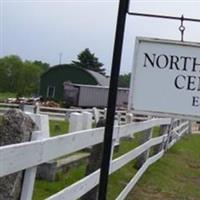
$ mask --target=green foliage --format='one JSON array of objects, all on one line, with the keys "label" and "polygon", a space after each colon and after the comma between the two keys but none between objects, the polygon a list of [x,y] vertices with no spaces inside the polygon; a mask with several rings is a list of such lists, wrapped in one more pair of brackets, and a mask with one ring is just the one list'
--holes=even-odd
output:
[{"label": "green foliage", "polygon": [[3,58],[0,59],[0,92],[16,92],[18,87],[18,82],[19,82],[21,77],[20,74],[22,70],[23,64],[22,60],[17,56],[11,55],[13,56],[7,56]]},{"label": "green foliage", "polygon": [[2,93],[0,93],[0,100],[6,100],[8,98],[15,98],[16,97],[16,93],[4,92]]},{"label": "green foliage", "polygon": [[15,55],[10,55],[12,56],[8,56],[1,58],[0,59],[0,92],[8,92],[15,93],[18,95],[16,96],[27,95],[36,94],[38,90],[39,86],[40,77],[41,75],[44,71],[44,67],[42,62],[38,61],[33,62],[29,61],[22,61],[21,58]]},{"label": "green foliage", "polygon": [[129,88],[130,85],[131,73],[127,73],[129,74],[124,74],[119,76],[118,82],[118,86],[121,87]]},{"label": "green foliage", "polygon": [[63,134],[68,133],[69,126],[69,122],[67,121],[62,121],[50,120],[50,135],[51,137]]},{"label": "green foliage", "polygon": [[105,69],[101,67],[104,65],[100,62],[99,63],[97,56],[96,58],[94,53],[93,55],[87,47],[86,49],[79,54],[77,58],[78,58],[78,61],[72,61],[72,64],[76,66],[81,67],[86,69],[95,71],[100,73],[104,75],[105,73]]},{"label": "green foliage", "polygon": [[40,66],[40,67],[44,73],[45,72],[50,68],[50,66],[48,63],[44,63],[41,61],[36,60],[32,63],[38,66]]},{"label": "green foliage", "polygon": [[35,93],[37,93],[38,88],[40,79],[40,76],[42,73],[43,72],[41,68],[38,66],[29,61],[25,61],[23,64],[21,73],[21,77],[18,83],[18,87],[16,92],[20,95]]}]

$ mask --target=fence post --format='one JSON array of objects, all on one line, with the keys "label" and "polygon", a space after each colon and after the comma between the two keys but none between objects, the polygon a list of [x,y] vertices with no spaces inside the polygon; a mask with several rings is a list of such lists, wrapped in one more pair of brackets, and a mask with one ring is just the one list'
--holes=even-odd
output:
[{"label": "fence post", "polygon": [[169,149],[170,148],[170,144],[173,139],[173,132],[172,132],[174,128],[176,120],[173,118],[172,117],[171,122],[169,126],[169,128],[166,144],[165,149]]},{"label": "fence post", "polygon": [[82,126],[82,130],[85,130],[93,128],[92,127],[92,114],[89,112],[83,112]]},{"label": "fence post", "polygon": [[107,113],[107,108],[104,108],[104,119],[106,119]]},{"label": "fence post", "polygon": [[[160,127],[159,136],[161,136],[167,134],[169,130],[169,125],[161,125]],[[165,146],[165,141],[162,142],[162,143],[155,146],[154,149],[154,154],[156,154],[160,152],[164,147],[165,149],[164,144]]]},{"label": "fence post", "polygon": [[70,114],[69,123],[69,131],[70,133],[73,132],[82,130],[83,124],[83,114],[81,114],[77,112],[74,112]]},{"label": "fence post", "polygon": [[92,110],[93,110],[95,123],[97,124],[100,118],[100,115],[98,110],[95,106]]},{"label": "fence post", "polygon": [[118,114],[117,117],[114,121],[114,130],[112,130],[117,132],[112,134],[117,136],[115,137],[117,138],[113,139],[112,143],[112,147],[110,159],[112,160],[113,155],[114,153],[114,149],[117,153],[119,150],[120,143],[119,128],[115,128],[118,127],[120,124],[119,125],[120,121],[118,120],[119,118]]},{"label": "fence post", "polygon": [[[85,176],[89,175],[90,174],[100,168],[102,155],[103,145],[102,143],[98,144],[97,144],[92,147],[88,163],[86,170],[86,172]],[[95,187],[87,193],[80,199],[82,200],[95,200],[97,199],[98,191],[98,185]],[[101,118],[98,122],[96,126],[97,127],[104,127],[105,125],[105,119]]]},{"label": "fence post", "polygon": [[[0,131],[0,146],[2,146],[17,143],[21,143],[26,141],[30,141],[32,131],[34,130],[35,126],[33,120],[28,116],[21,111],[19,110],[13,109],[8,111],[7,111],[3,117],[2,126],[1,124]],[[23,172],[21,171],[0,178],[0,199],[4,200],[19,200],[22,188],[23,180]]]},{"label": "fence post", "polygon": [[133,114],[131,113],[127,113],[126,116],[126,122],[128,123],[132,123],[133,121]]},{"label": "fence post", "polygon": [[[126,116],[126,123],[132,123],[133,121],[133,114],[131,113],[127,113]],[[134,134],[130,134],[130,136],[129,136],[132,140],[134,138]]]},{"label": "fence post", "polygon": [[[37,126],[38,131],[33,132],[32,136],[32,140],[38,140],[49,137],[49,120],[48,115],[44,115],[34,114],[30,113],[29,116],[30,116]],[[23,184],[22,189],[21,196],[20,200],[31,200],[33,192],[35,180],[37,169],[37,167],[32,167],[28,169],[26,169],[24,176]]]},{"label": "fence post", "polygon": [[188,121],[188,134],[192,134],[192,121]]},{"label": "fence post", "polygon": [[[138,157],[136,160],[136,164],[135,165],[136,169],[137,169],[141,168],[144,163],[145,163],[149,156],[149,153],[150,149],[149,149],[143,153],[139,156]],[[142,137],[140,139],[140,145],[146,142],[151,139],[152,135],[152,129],[146,129],[148,130],[144,130],[141,134],[142,134]]]}]

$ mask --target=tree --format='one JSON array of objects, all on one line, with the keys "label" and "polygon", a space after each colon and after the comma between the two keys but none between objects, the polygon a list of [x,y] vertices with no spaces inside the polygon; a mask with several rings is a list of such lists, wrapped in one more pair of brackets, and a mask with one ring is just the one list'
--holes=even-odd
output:
[{"label": "tree", "polygon": [[16,90],[16,92],[19,96],[24,95],[26,95],[37,94],[39,86],[40,78],[41,74],[43,73],[43,69],[39,66],[30,61],[26,61],[23,63],[23,67],[19,78],[20,80],[18,83]]},{"label": "tree", "polygon": [[95,54],[91,53],[89,49],[87,47],[85,50],[80,53],[77,57],[78,60],[76,61],[72,61],[72,65],[84,68],[86,69],[95,71],[100,73],[104,75],[105,75],[105,68],[103,68],[103,64],[100,62],[99,62],[97,57],[95,57]]},{"label": "tree", "polygon": [[19,57],[15,55],[10,55],[12,56],[7,56],[3,58],[0,59],[0,91],[3,92],[15,92],[16,90],[17,85],[19,80],[20,74],[23,66],[23,62]]},{"label": "tree", "polygon": [[27,61],[22,61],[20,57],[15,55],[11,55],[1,58],[0,59],[0,92],[10,92],[15,93],[18,95],[16,96],[27,95],[36,94],[38,90],[39,86],[40,77],[43,72],[44,72],[47,65],[50,66],[46,63],[42,63],[41,61],[33,61],[35,62]]},{"label": "tree", "polygon": [[129,74],[124,74],[119,76],[118,85],[120,87],[124,87],[128,88],[130,85],[130,83],[131,73],[127,73]]},{"label": "tree", "polygon": [[47,63],[40,61],[36,60],[32,63],[39,66],[39,68],[40,66],[43,72],[47,71],[50,67],[51,66]]}]

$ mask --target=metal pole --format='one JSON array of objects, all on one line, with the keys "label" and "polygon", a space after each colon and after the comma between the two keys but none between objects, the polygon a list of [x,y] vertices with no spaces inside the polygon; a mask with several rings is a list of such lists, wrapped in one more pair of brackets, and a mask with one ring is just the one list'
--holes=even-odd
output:
[{"label": "metal pole", "polygon": [[62,53],[59,53],[59,65],[63,64],[62,63]]},{"label": "metal pole", "polygon": [[107,191],[107,187],[109,171],[110,163],[110,159],[112,144],[113,129],[115,113],[116,102],[117,92],[118,80],[120,68],[121,58],[123,43],[124,34],[126,18],[126,15],[128,11],[129,4],[129,0],[120,0],[119,5],[117,22],[115,40],[113,55],[112,66],[110,83],[108,100],[107,109],[106,123],[104,136],[103,151],[102,164],[101,162],[100,180],[99,189],[98,200],[106,200]]},{"label": "metal pole", "polygon": [[[165,19],[178,20],[182,20],[182,16],[180,17],[173,16],[163,15],[158,15],[152,14],[140,13],[132,12],[128,12],[129,15],[137,16],[141,17],[145,17],[158,18]],[[185,16],[183,20],[186,21],[196,22],[200,22],[200,19],[192,18],[188,18],[186,17],[185,19]]]}]

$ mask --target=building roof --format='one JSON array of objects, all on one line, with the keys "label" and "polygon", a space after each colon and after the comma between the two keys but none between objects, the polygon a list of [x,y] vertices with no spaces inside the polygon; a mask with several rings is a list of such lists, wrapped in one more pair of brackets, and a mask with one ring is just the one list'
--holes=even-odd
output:
[{"label": "building roof", "polygon": [[[94,85],[89,85],[81,84],[77,84],[71,83],[72,86],[75,86],[89,88],[96,88],[109,89],[109,86]],[[119,90],[129,91],[129,88],[118,87],[118,91]]]},{"label": "building roof", "polygon": [[[104,86],[108,86],[110,81],[110,78],[107,77],[97,72],[83,68],[75,66],[73,66],[69,64],[61,64],[63,65],[58,65],[51,67],[44,73],[43,73],[41,77],[43,77],[49,74],[49,72],[50,72],[60,69],[69,69],[73,70],[72,69],[77,71],[77,70],[84,72],[90,76],[96,81],[98,85]],[[63,73],[65,73],[64,71]],[[54,72],[53,73],[54,75]]]},{"label": "building roof", "polygon": [[99,85],[104,86],[108,86],[110,81],[110,79],[99,73],[91,70],[85,70],[88,72],[95,78]]}]

